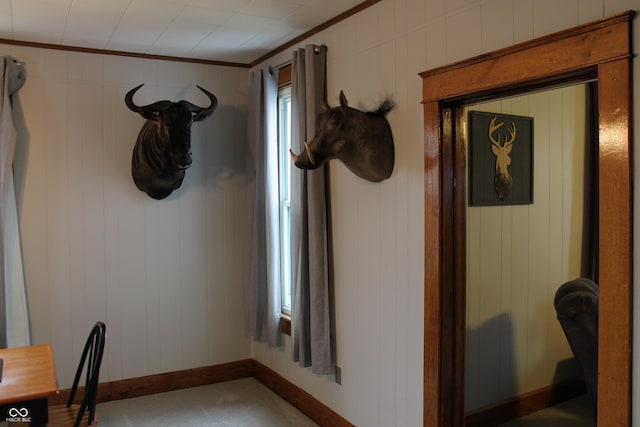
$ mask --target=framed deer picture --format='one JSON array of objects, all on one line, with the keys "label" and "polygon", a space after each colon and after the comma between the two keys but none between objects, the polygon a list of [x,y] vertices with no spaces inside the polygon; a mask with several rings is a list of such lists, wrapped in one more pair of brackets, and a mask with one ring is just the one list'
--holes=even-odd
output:
[{"label": "framed deer picture", "polygon": [[517,205],[533,203],[533,117],[528,117],[477,111],[470,111],[469,124],[469,206],[476,206]]}]

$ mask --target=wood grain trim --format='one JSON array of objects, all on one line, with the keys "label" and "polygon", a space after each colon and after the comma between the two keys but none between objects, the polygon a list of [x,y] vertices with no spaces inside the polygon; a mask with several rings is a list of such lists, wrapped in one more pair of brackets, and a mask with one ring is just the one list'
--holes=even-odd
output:
[{"label": "wood grain trim", "polygon": [[[454,337],[466,336],[467,328],[466,316],[467,300],[466,284],[467,276],[467,246],[466,233],[459,232],[467,228],[467,204],[466,153],[466,135],[467,123],[463,108],[454,108],[451,113],[454,119],[451,130],[455,135],[452,142],[452,161],[453,179],[448,181],[454,187],[449,189],[453,195],[452,199],[454,215],[451,224],[454,233],[449,240],[453,242],[452,259],[457,261],[450,264],[451,287],[456,290],[451,292],[451,304],[454,309],[450,316],[454,321],[452,327]],[[464,412],[456,409],[466,407],[466,372],[455,367],[466,366],[466,351],[467,343],[466,339],[462,340],[453,339],[452,345],[453,351],[452,382],[454,389],[458,391],[455,396],[452,408],[456,408],[452,416],[454,425],[464,425]]]},{"label": "wood grain trim", "polygon": [[281,315],[279,324],[280,328],[280,330],[283,334],[291,336],[291,319],[290,317],[285,315]]},{"label": "wood grain trim", "polygon": [[278,89],[291,85],[292,69],[292,64],[288,64],[283,66],[279,69],[278,80]]},{"label": "wood grain trim", "polygon": [[274,371],[259,362],[253,360],[255,378],[263,384],[321,426],[342,427],[354,427],[354,425],[326,406],[316,399],[310,394],[286,380]]},{"label": "wood grain trim", "polygon": [[[253,376],[253,364],[251,358],[234,362],[166,373],[152,375],[102,383],[99,384],[98,403],[136,397],[194,387],[239,379]],[[64,404],[68,398],[71,389],[65,389],[49,399],[51,405]],[[74,402],[80,403],[83,393],[83,388],[79,388]]]},{"label": "wood grain trim", "polygon": [[[588,23],[556,32],[551,34],[493,51],[488,53],[424,71],[418,74],[423,78],[438,74],[446,73],[453,69],[466,67],[485,60],[502,56],[507,56],[520,51],[539,46],[544,45],[589,33],[595,30],[609,27],[618,23],[624,23],[629,21],[634,15],[634,11],[626,11],[621,13],[607,17],[597,21]],[[562,55],[566,52],[560,52]]]},{"label": "wood grain trim", "polygon": [[442,397],[448,395],[440,389],[445,384],[450,383],[451,379],[442,377],[443,373],[440,368],[444,365],[442,357],[442,338],[451,332],[443,329],[442,307],[443,307],[441,263],[442,256],[440,250],[442,237],[441,222],[441,180],[440,169],[441,147],[439,143],[441,128],[441,119],[439,105],[435,102],[429,102],[424,105],[424,135],[425,139],[424,154],[425,217],[424,222],[425,231],[424,243],[425,247],[424,270],[425,277],[424,282],[424,342],[423,417],[425,426],[440,426],[443,410],[441,406],[447,402]]},{"label": "wood grain trim", "polygon": [[34,42],[6,39],[0,38],[0,44],[57,50],[86,53],[147,59],[199,64],[234,67],[245,68],[249,68],[249,64],[233,62],[220,61],[162,55],[146,54],[131,52],[90,48],[73,46]]},{"label": "wood grain trim", "polygon": [[443,396],[452,396],[453,398],[441,399],[441,409],[443,417],[447,425],[458,426],[463,424],[463,413],[457,410],[460,404],[464,405],[464,391],[465,381],[462,371],[457,370],[458,358],[462,356],[462,362],[464,367],[464,348],[459,348],[460,344],[464,347],[464,342],[454,339],[458,336],[456,330],[463,321],[456,322],[458,312],[464,317],[464,311],[460,312],[457,304],[456,285],[457,267],[456,262],[456,216],[444,214],[444,212],[456,212],[456,197],[454,185],[456,175],[455,160],[455,120],[454,115],[456,111],[451,108],[441,108],[441,119],[443,124],[441,132],[441,191],[440,196],[442,216],[440,220],[441,236],[441,296],[443,304],[441,309],[443,334],[441,338],[442,346],[441,356],[443,361],[452,361],[452,363],[442,363],[442,381],[441,388]]},{"label": "wood grain trim", "polygon": [[[450,427],[464,410],[456,376],[465,371],[460,358],[449,359],[455,348],[464,348],[465,337],[459,324],[465,317],[450,305],[462,300],[464,281],[451,279],[451,261],[456,267],[464,264],[464,260],[443,261],[455,246],[465,241],[449,234],[449,217],[460,213],[451,209],[451,195],[442,193],[457,188],[451,174],[451,151],[443,148],[445,134],[443,112],[466,102],[503,96],[506,91],[530,91],[532,87],[543,88],[539,83],[554,84],[590,77],[597,77],[600,120],[600,183],[602,196],[599,201],[601,246],[600,261],[601,303],[606,298],[605,308],[600,307],[599,363],[598,426],[629,426],[631,421],[631,342],[632,276],[631,133],[631,22],[635,13],[630,11],[619,15],[527,43],[422,73],[425,141],[425,217],[424,410],[423,426],[432,427]],[[450,299],[448,286],[455,286],[454,296]],[[576,43],[579,54],[574,54],[571,43]],[[454,248],[453,259],[461,256]]]},{"label": "wood grain trim", "polygon": [[360,12],[372,6],[382,0],[366,0],[350,9],[323,23],[306,32],[257,59],[250,64],[250,67],[254,67],[262,62],[279,53],[296,45],[314,35]]},{"label": "wood grain trim", "polygon": [[[254,359],[247,359],[239,361],[204,367],[109,382],[99,384],[98,403],[142,396],[240,379],[250,377],[254,377],[263,384],[317,423],[322,426],[343,427],[353,427],[355,426],[308,393],[285,379],[277,373]],[[70,391],[66,389],[61,391],[56,395],[49,398],[49,405],[57,405],[66,404]],[[80,403],[84,388],[80,387],[73,402]]]},{"label": "wood grain trim", "polygon": [[600,278],[598,368],[598,426],[631,426],[632,319],[632,217],[631,96],[631,72],[629,59],[600,64],[598,72],[600,172],[599,208],[600,212]]},{"label": "wood grain trim", "polygon": [[532,413],[582,395],[588,392],[582,380],[577,380],[552,385],[526,393],[468,413],[465,418],[465,427],[482,427],[493,426],[505,423],[511,420],[523,417]]},{"label": "wood grain trim", "polygon": [[423,86],[423,102],[446,98],[453,99],[459,96],[467,96],[502,87],[516,86],[523,83],[532,84],[531,70],[535,70],[535,80],[543,81],[559,74],[569,74],[573,71],[584,70],[604,62],[630,56],[629,21],[632,11],[612,17],[516,45],[442,67],[419,73],[423,79],[428,78],[429,84]]}]

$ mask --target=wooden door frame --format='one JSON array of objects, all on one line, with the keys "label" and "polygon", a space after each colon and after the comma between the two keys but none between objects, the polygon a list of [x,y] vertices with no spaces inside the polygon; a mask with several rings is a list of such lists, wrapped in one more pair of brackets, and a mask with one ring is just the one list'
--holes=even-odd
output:
[{"label": "wooden door frame", "polygon": [[460,272],[466,271],[464,218],[466,210],[466,189],[462,182],[456,182],[456,175],[464,165],[457,154],[453,114],[457,111],[453,106],[594,78],[598,81],[600,196],[599,204],[600,230],[600,289],[598,426],[629,426],[631,422],[632,232],[631,105],[631,23],[634,13],[631,11],[449,65],[420,73],[423,80],[424,144],[425,249],[424,270],[424,370],[423,425],[430,427],[464,426],[465,391],[466,280]]}]

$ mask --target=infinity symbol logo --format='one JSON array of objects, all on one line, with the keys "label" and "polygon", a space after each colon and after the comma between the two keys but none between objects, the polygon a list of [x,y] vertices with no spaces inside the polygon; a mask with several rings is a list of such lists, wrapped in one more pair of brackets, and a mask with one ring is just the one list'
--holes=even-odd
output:
[{"label": "infinity symbol logo", "polygon": [[11,407],[8,412],[9,416],[13,418],[16,417],[26,417],[29,413],[28,409],[24,407],[20,408]]}]

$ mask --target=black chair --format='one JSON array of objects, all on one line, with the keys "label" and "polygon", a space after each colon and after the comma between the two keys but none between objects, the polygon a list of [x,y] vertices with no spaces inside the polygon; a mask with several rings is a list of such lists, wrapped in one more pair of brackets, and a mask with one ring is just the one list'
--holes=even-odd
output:
[{"label": "black chair", "polygon": [[[60,405],[49,407],[49,421],[48,426],[75,426],[97,424],[96,407],[100,368],[104,349],[106,333],[106,328],[104,322],[98,321],[92,329],[86,342],[81,358],[66,405]],[[84,368],[86,363],[86,373],[84,395],[80,404],[73,404],[73,403]]]},{"label": "black chair", "polygon": [[582,376],[595,408],[597,404],[598,339],[599,291],[598,285],[589,279],[581,278],[564,283],[557,291],[554,300],[557,317],[562,327],[569,344],[582,372]]}]

